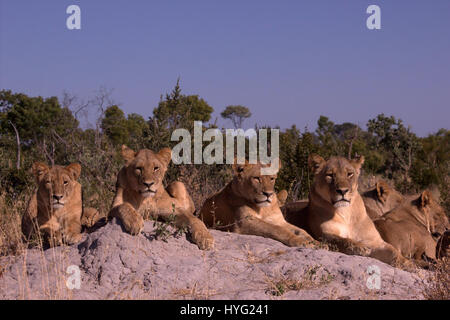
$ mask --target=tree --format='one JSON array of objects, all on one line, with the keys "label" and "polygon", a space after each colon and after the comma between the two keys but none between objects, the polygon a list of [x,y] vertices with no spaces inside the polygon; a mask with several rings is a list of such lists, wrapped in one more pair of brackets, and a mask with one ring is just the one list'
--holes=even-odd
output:
[{"label": "tree", "polygon": [[128,142],[130,145],[130,147],[135,147],[138,149],[144,147],[144,139],[146,139],[148,135],[149,127],[148,123],[145,120],[140,114],[132,113],[127,116],[127,129],[129,137]]},{"label": "tree", "polygon": [[318,120],[317,123],[318,126],[316,130],[316,134],[323,151],[322,154],[323,156],[328,157],[336,155],[343,155],[344,151],[336,133],[334,121],[333,123],[328,117],[321,115]]},{"label": "tree", "polygon": [[179,127],[188,128],[192,127],[194,121],[200,121],[205,122],[209,121],[214,110],[205,100],[196,95],[191,95],[187,96],[181,94],[181,90],[178,78],[176,85],[170,94],[166,94],[165,100],[161,100],[158,105],[153,111],[154,117],[160,125],[170,129],[181,128]]},{"label": "tree", "polygon": [[71,112],[68,108],[62,108],[59,103],[57,97],[44,98],[40,97],[30,97],[22,93],[15,94],[5,90],[0,92],[0,112],[2,113],[1,130],[5,133],[16,134],[10,123],[14,124],[23,142],[27,144],[33,143],[37,143],[48,137],[53,131],[60,135],[64,135],[78,127],[78,122],[73,116]]},{"label": "tree", "polygon": [[64,108],[60,105],[57,97],[44,98],[39,96],[37,97],[31,97],[21,93],[14,93],[4,90],[0,92],[0,132],[11,136],[15,136],[18,143],[20,138],[20,142],[24,149],[29,149],[36,145],[39,151],[39,155],[44,155],[51,164],[54,164],[55,158],[63,146],[57,143],[56,137],[66,137],[78,129],[78,122],[68,108]]},{"label": "tree", "polygon": [[231,120],[235,128],[235,129],[242,128],[243,121],[248,118],[250,118],[252,114],[248,108],[244,106],[238,105],[231,105],[226,107],[224,111],[221,114],[222,118]]},{"label": "tree", "polygon": [[[419,141],[416,135],[411,132],[410,128],[405,127],[401,119],[396,119],[392,116],[387,118],[384,114],[380,114],[374,119],[369,120],[367,125],[369,133],[375,136],[375,144],[378,149],[382,148],[384,152],[388,154],[386,158],[386,169],[391,176],[393,178],[397,180],[397,186],[405,191],[408,190],[411,183],[411,178],[410,174],[416,155],[416,154],[420,147]],[[398,177],[394,176],[399,173]]]},{"label": "tree", "polygon": [[101,128],[103,132],[114,145],[127,144],[129,136],[128,127],[127,128],[128,123],[123,111],[116,105],[114,105],[109,107],[105,110],[104,117],[101,122]]}]

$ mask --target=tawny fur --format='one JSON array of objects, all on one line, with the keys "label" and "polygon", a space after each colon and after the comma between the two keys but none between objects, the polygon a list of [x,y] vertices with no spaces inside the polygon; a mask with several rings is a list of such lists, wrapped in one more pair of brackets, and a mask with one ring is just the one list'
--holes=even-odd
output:
[{"label": "tawny fur", "polygon": [[[256,235],[274,239],[279,241],[289,246],[313,246],[317,243],[303,230],[286,222],[280,209],[277,197],[274,191],[274,187],[276,175],[261,175],[261,164],[247,164],[233,166],[234,175],[233,180],[229,183],[219,192],[206,200],[200,212],[201,219],[210,227],[242,234]],[[284,198],[288,194],[283,192],[280,197]]]},{"label": "tawny fur", "polygon": [[183,183],[179,182],[173,182],[165,189],[163,185],[163,180],[168,166],[171,160],[171,150],[167,147],[156,153],[147,149],[143,149],[136,153],[128,147],[122,146],[122,155],[126,163],[117,176],[116,191],[109,217],[116,217],[121,220],[127,232],[133,235],[140,233],[144,225],[144,219],[159,218],[166,220],[174,219],[175,224],[179,227],[187,227],[193,241],[201,249],[211,249],[215,243],[213,238],[202,221],[194,216],[195,206]]},{"label": "tawny fur", "polygon": [[394,209],[399,206],[405,201],[405,197],[397,191],[386,182],[382,180],[380,180],[376,183],[375,187],[365,192],[360,196],[362,196],[367,213],[372,220],[376,220],[386,213]]},{"label": "tawny fur", "polygon": [[[44,234],[44,238],[48,240],[50,245],[54,245],[63,243],[72,244],[79,242],[82,238],[81,231],[82,226],[81,219],[83,213],[82,202],[82,191],[80,183],[77,181],[81,172],[81,166],[75,163],[66,167],[58,166],[49,167],[45,164],[41,163],[35,163],[32,169],[38,184],[37,192],[33,194],[26,211],[22,219],[22,230],[26,239],[30,238],[32,234],[40,231]],[[95,215],[98,213],[94,208],[88,208],[87,213]]]},{"label": "tawny fur", "polygon": [[381,237],[372,221],[367,214],[363,201],[358,191],[358,179],[361,167],[364,161],[363,157],[351,161],[341,157],[333,157],[327,161],[316,154],[309,157],[309,164],[314,174],[314,181],[310,191],[308,203],[303,202],[298,205],[287,205],[286,216],[289,221],[306,230],[317,240],[322,240],[336,246],[342,253],[369,256],[393,265],[399,265],[410,266],[407,260],[391,245],[385,242]]},{"label": "tawny fur", "polygon": [[449,222],[444,210],[433,197],[430,191],[426,190],[420,195],[406,201],[402,205],[387,213],[374,222],[383,239],[401,251],[402,255],[408,258],[419,260],[423,258],[433,259],[437,259],[436,250],[437,242],[433,237],[442,235],[449,226]]}]

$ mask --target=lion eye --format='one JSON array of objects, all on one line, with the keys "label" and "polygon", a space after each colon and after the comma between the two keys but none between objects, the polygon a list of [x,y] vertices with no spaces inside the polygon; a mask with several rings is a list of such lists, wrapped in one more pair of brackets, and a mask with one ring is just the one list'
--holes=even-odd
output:
[{"label": "lion eye", "polygon": [[273,181],[276,179],[273,177],[271,177],[270,180]]},{"label": "lion eye", "polygon": [[260,177],[253,177],[254,181],[255,179],[259,184],[261,181]]},{"label": "lion eye", "polygon": [[64,182],[64,185],[68,185],[68,181],[66,179]]},{"label": "lion eye", "polygon": [[354,173],[353,172],[349,172],[348,175],[349,178],[353,177]]},{"label": "lion eye", "polygon": [[154,170],[155,172],[159,170],[159,167],[154,167]]},{"label": "lion eye", "polygon": [[137,175],[140,175],[142,172],[142,168],[136,168],[135,172],[136,172]]}]

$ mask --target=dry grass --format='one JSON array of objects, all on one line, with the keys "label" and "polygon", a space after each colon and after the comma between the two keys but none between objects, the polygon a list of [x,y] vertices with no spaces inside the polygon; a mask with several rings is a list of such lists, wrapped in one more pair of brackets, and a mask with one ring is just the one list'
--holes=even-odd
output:
[{"label": "dry grass", "polygon": [[201,167],[193,165],[181,165],[179,168],[178,180],[184,183],[195,204],[197,211],[201,208],[205,200],[225,186],[231,179],[231,170],[230,166],[221,165],[213,166],[203,166]]},{"label": "dry grass", "polygon": [[306,269],[300,277],[294,277],[290,275],[279,275],[275,277],[268,277],[267,282],[269,286],[266,290],[266,294],[267,293],[274,296],[281,296],[289,291],[297,291],[317,288],[329,283],[334,280],[335,277],[320,265],[314,265]]},{"label": "dry grass", "polygon": [[9,204],[5,196],[0,194],[0,256],[15,255],[20,253],[26,246],[22,240],[21,221],[22,212],[25,210],[27,203],[24,197],[14,202],[14,205]]},{"label": "dry grass", "polygon": [[175,299],[183,299],[202,300],[206,300],[211,299],[211,297],[217,294],[217,290],[213,290],[208,286],[199,286],[197,281],[196,281],[192,287],[193,288],[176,288],[172,290],[172,298]]},{"label": "dry grass", "polygon": [[428,286],[427,284],[423,293],[425,298],[429,300],[450,300],[450,267],[449,258],[445,258],[438,261],[434,267],[433,267],[431,275],[428,280]]}]

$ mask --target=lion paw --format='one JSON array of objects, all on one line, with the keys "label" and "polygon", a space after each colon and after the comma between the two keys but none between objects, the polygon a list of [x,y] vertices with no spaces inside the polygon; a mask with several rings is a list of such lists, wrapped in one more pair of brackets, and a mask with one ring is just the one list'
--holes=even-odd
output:
[{"label": "lion paw", "polygon": [[100,214],[97,209],[91,208],[84,208],[82,217],[81,222],[82,225],[89,228],[94,226],[100,219],[101,218]]},{"label": "lion paw", "polygon": [[143,230],[144,226],[144,221],[142,217],[137,215],[133,215],[135,216],[130,217],[124,221],[123,222],[125,228],[127,232],[128,232],[132,235],[137,235]]},{"label": "lion paw", "polygon": [[210,233],[206,230],[202,230],[200,231],[196,231],[192,232],[192,239],[194,243],[196,243],[200,250],[208,250],[213,249],[214,245],[214,239]]},{"label": "lion paw", "polygon": [[313,240],[308,242],[304,245],[302,245],[306,248],[317,249],[329,250],[329,246],[327,244],[319,242],[320,241]]},{"label": "lion paw", "polygon": [[346,251],[345,253],[349,255],[370,256],[369,255],[371,254],[371,250],[368,248],[363,246],[355,245],[351,245],[344,251]]},{"label": "lion paw", "polygon": [[83,235],[80,233],[76,233],[72,234],[68,234],[64,236],[65,243],[70,245],[73,244],[79,243],[82,239]]},{"label": "lion paw", "polygon": [[315,240],[307,240],[303,238],[298,236],[293,236],[295,237],[291,237],[288,242],[288,245],[292,247],[300,247],[311,248],[315,248],[317,245]]}]

